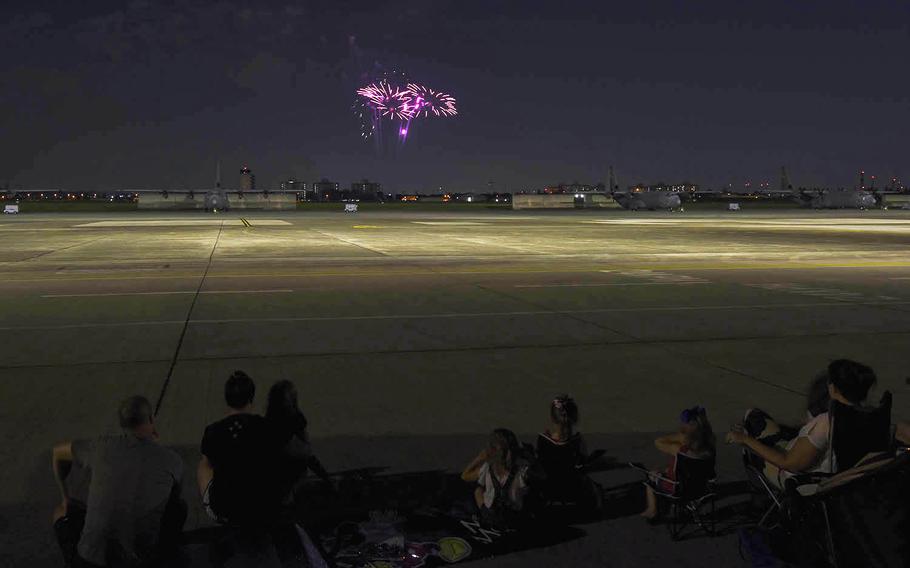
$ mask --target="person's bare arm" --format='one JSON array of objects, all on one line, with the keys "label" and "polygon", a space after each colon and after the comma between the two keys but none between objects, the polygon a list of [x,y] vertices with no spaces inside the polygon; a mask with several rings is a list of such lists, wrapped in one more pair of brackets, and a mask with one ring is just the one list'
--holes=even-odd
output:
[{"label": "person's bare arm", "polygon": [[65,481],[71,471],[74,459],[73,455],[71,442],[64,442],[54,446],[52,453],[52,467],[56,483],[60,492],[62,501],[59,511],[58,509],[59,516],[65,516],[67,512],[67,508],[69,500],[68,490]]},{"label": "person's bare arm", "polygon": [[487,459],[487,452],[485,448],[466,466],[461,475],[461,479],[466,482],[476,482],[479,478],[480,469]]},{"label": "person's bare arm", "polygon": [[679,450],[685,442],[683,434],[679,433],[674,433],[660,437],[655,440],[654,444],[657,449],[663,453],[673,456],[677,454]]},{"label": "person's bare arm", "polygon": [[819,455],[819,450],[805,437],[798,438],[790,450],[784,450],[766,445],[754,438],[742,432],[729,432],[727,437],[728,442],[737,443],[747,446],[753,452],[766,461],[784,470],[792,472],[802,472],[807,470],[817,462]]},{"label": "person's bare arm", "polygon": [[479,486],[475,488],[474,495],[475,502],[478,508],[483,507],[484,503],[484,490]]}]

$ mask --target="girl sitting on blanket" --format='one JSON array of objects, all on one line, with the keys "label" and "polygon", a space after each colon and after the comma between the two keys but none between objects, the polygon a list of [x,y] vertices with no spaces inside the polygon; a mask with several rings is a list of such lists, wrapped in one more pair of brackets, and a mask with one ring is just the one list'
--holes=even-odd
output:
[{"label": "girl sitting on blanket", "polygon": [[519,444],[515,435],[512,431],[500,428],[493,431],[490,436],[488,446],[477,455],[465,469],[461,476],[464,481],[476,483],[474,498],[481,520],[492,526],[500,528],[515,528],[521,519],[525,496],[528,489],[528,464],[521,458]]},{"label": "girl sitting on blanket", "polygon": [[555,502],[572,503],[586,510],[597,510],[601,504],[601,496],[599,488],[585,473],[585,468],[588,464],[589,456],[584,439],[577,429],[579,410],[575,400],[565,393],[555,397],[550,403],[548,428],[537,436],[537,459],[543,476],[540,485],[544,502]]}]

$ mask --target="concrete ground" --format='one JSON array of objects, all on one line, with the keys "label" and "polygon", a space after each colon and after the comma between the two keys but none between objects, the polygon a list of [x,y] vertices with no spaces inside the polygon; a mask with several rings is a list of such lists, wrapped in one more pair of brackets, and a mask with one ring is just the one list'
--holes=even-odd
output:
[{"label": "concrete ground", "polygon": [[[879,389],[895,392],[895,415],[910,417],[910,248],[910,213],[780,211],[753,213],[510,212],[499,211],[460,213],[296,213],[224,214],[70,214],[5,216],[0,224],[0,565],[58,566],[48,521],[57,497],[49,465],[52,443],[114,429],[116,401],[139,392],[162,402],[159,419],[163,440],[186,456],[189,488],[203,427],[223,415],[222,383],[231,370],[241,367],[257,379],[261,395],[278,378],[297,383],[317,451],[329,470],[385,465],[396,471],[442,468],[457,472],[483,444],[485,433],[497,426],[510,427],[528,440],[546,424],[548,402],[555,393],[569,392],[581,403],[583,432],[613,457],[662,464],[649,445],[655,433],[673,430],[681,407],[705,405],[720,436],[749,406],[762,406],[786,420],[799,419],[802,387],[832,358],[849,357],[871,364],[880,375]],[[482,562],[477,566],[572,566],[736,565],[739,561],[734,535],[672,543],[662,529],[647,527],[635,517],[585,525],[586,538]],[[741,479],[737,450],[723,447],[718,460],[722,479]],[[606,486],[634,481],[627,470],[600,474]],[[193,495],[189,528],[206,525]],[[164,381],[179,344],[172,380]]]}]

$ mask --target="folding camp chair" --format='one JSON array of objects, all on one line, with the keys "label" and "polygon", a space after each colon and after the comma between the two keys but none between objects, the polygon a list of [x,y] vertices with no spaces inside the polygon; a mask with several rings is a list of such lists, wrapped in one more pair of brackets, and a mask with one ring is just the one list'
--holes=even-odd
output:
[{"label": "folding camp chair", "polygon": [[832,400],[829,410],[832,422],[831,435],[832,450],[836,465],[834,473],[842,472],[854,466],[869,453],[888,451],[893,446],[893,431],[891,425],[892,394],[887,390],[883,395],[877,407],[862,407],[845,405]]},{"label": "folding camp chair", "polygon": [[764,461],[748,449],[743,450],[743,460],[747,479],[752,487],[770,503],[758,522],[760,528],[773,528],[777,524],[783,511],[787,490],[802,494],[811,493],[822,480],[852,467],[869,453],[887,451],[893,446],[893,433],[890,423],[892,396],[890,392],[886,391],[877,407],[864,407],[845,405],[836,401],[831,401],[829,409],[831,424],[829,441],[833,455],[833,470],[826,472],[816,472],[797,475],[788,480],[789,487],[786,491],[770,481],[764,474]]},{"label": "folding camp chair", "polygon": [[910,540],[906,536],[910,531],[910,453],[889,451],[869,454],[853,467],[821,482],[815,494],[803,500],[800,506],[803,512],[795,529],[796,538],[809,550],[817,551],[816,557],[809,560],[817,564],[820,558],[826,565],[836,568],[857,566],[885,568],[906,566],[910,556]]},{"label": "folding camp chair", "polygon": [[768,530],[772,529],[780,524],[780,517],[783,507],[784,496],[782,491],[770,483],[763,470],[764,462],[748,449],[743,449],[743,460],[747,480],[753,492],[766,501],[766,508],[757,524],[758,528]]},{"label": "folding camp chair", "polygon": [[771,528],[777,524],[770,522],[775,518],[785,523],[792,534],[814,534],[817,538],[801,538],[800,547],[807,555],[817,551],[831,566],[837,566],[832,519],[825,500],[813,498],[820,488],[825,486],[826,480],[850,470],[869,455],[893,453],[893,431],[890,423],[892,400],[892,393],[885,391],[877,408],[845,405],[833,400],[828,408],[831,422],[829,443],[832,451],[832,470],[825,472],[815,472],[795,475],[788,479],[783,490],[779,488],[764,476],[762,460],[750,452],[743,452],[747,478],[754,487],[760,490],[770,499],[771,505],[764,513],[758,523],[760,528]]},{"label": "folding camp chair", "polygon": [[693,524],[712,537],[715,533],[716,491],[715,457],[701,458],[681,453],[675,459],[675,480],[650,472],[648,484],[657,496],[659,509],[666,508],[667,527],[673,540],[679,540],[688,526]]},{"label": "folding camp chair", "polygon": [[[807,505],[817,504],[823,535],[819,535],[827,562],[834,567],[839,566],[834,527],[838,519],[833,518],[829,510],[828,499],[813,497],[838,477],[848,474],[859,464],[868,462],[873,456],[893,455],[893,431],[891,423],[892,394],[886,390],[877,407],[865,407],[845,405],[832,400],[829,409],[831,420],[830,439],[833,466],[831,472],[819,474],[814,473],[798,475],[788,481],[787,491],[803,496],[808,496]],[[810,520],[807,526],[813,526]]]}]

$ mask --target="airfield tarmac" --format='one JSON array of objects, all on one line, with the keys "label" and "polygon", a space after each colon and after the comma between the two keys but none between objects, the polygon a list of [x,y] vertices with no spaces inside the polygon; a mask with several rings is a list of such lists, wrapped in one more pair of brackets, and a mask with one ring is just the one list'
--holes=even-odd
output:
[{"label": "airfield tarmac", "polygon": [[[910,418],[910,212],[776,210],[752,213],[513,212],[478,208],[476,212],[267,213],[67,214],[4,216],[0,227],[0,565],[56,565],[58,557],[46,523],[57,497],[49,465],[52,443],[114,429],[116,401],[137,392],[161,403],[158,425],[164,441],[186,456],[189,489],[203,427],[223,415],[222,384],[229,372],[241,367],[258,381],[260,408],[271,381],[287,378],[297,384],[317,451],[330,470],[387,465],[393,471],[439,469],[457,471],[479,450],[489,429],[506,425],[528,441],[546,424],[548,402],[555,393],[570,392],[579,402],[588,443],[619,459],[663,463],[649,448],[653,434],[673,429],[682,406],[705,405],[719,436],[751,406],[764,407],[783,420],[799,419],[802,387],[833,357],[855,358],[876,368],[881,390],[895,392],[895,417]],[[548,549],[524,552],[476,564],[493,566],[586,565],[619,566],[731,564],[738,558],[734,536],[671,543],[662,529],[644,527],[637,518],[612,520],[585,527],[588,537]],[[720,448],[721,477],[741,477],[736,449]],[[188,529],[206,524],[195,500]]]}]

